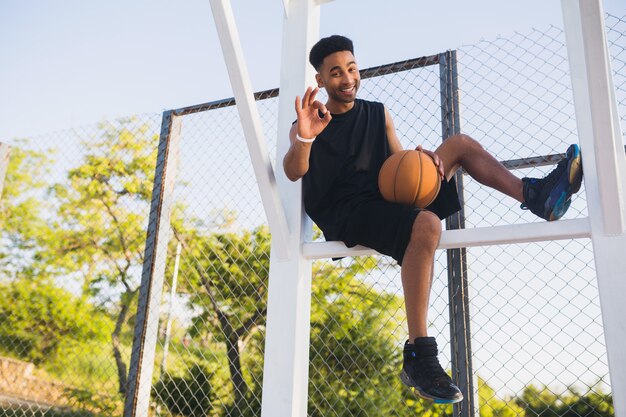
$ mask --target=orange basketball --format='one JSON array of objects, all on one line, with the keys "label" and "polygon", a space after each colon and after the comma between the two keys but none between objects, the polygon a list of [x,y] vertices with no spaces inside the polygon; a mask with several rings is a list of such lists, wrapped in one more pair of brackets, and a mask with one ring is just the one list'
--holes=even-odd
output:
[{"label": "orange basketball", "polygon": [[384,163],[379,173],[378,183],[381,194],[388,201],[413,205],[419,208],[425,208],[433,202],[438,194],[441,184],[441,178],[432,158],[424,152],[415,150],[404,150],[392,154]]}]

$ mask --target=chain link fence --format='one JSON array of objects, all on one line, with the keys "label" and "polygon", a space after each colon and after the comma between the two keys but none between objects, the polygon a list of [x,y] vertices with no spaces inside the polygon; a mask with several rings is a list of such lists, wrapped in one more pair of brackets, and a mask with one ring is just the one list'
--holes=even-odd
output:
[{"label": "chain link fence", "polygon": [[[2,201],[0,332],[0,416],[121,416],[132,342],[161,115],[144,115],[12,143],[11,159]],[[151,414],[157,416],[260,416],[270,237],[241,126],[233,99],[202,106],[183,118],[177,183],[155,366]],[[473,369],[478,411],[481,417],[527,415],[612,415],[611,392],[591,244],[588,239],[467,248]],[[384,255],[315,261],[313,271],[308,415],[312,416],[449,415],[453,410],[416,399],[398,380],[406,331],[399,267]],[[503,162],[562,153],[577,137],[563,30],[552,27],[458,48],[461,128]],[[411,65],[412,61],[365,71],[359,96],[386,103],[405,149],[420,145],[433,150],[442,141],[439,67]],[[468,228],[538,221],[513,200],[464,177],[465,221]],[[446,251],[437,251],[430,312],[430,333],[438,339],[442,364],[451,364]],[[617,96],[625,132],[626,100],[626,19],[608,15],[606,21]],[[277,90],[257,94],[257,102],[271,156],[276,154]],[[574,198],[566,219],[587,216],[584,190]],[[543,176],[552,166],[532,163],[514,171],[518,176]]]}]

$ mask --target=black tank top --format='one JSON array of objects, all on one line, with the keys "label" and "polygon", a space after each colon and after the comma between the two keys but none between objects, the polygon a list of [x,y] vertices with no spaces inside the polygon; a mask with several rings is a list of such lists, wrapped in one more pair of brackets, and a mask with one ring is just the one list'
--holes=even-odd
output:
[{"label": "black tank top", "polygon": [[380,103],[356,99],[352,109],[345,113],[333,115],[330,123],[313,143],[309,161],[309,169],[303,178],[303,198],[306,212],[324,233],[326,240],[340,240],[344,229],[354,207],[366,201],[383,199],[378,188],[378,173],[383,163],[391,153],[386,133],[384,105]]}]

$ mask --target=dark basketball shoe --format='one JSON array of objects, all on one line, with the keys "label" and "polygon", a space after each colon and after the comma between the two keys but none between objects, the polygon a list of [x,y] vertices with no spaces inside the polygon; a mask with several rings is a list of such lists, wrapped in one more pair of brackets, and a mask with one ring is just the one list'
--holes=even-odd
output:
[{"label": "dark basketball shoe", "polygon": [[580,150],[577,144],[571,144],[567,150],[565,158],[560,161],[555,169],[545,177],[540,179],[534,178],[522,178],[523,188],[524,203],[520,204],[522,209],[528,209],[538,216],[546,220],[551,221],[560,219],[565,213],[569,207],[571,202],[571,197],[574,193],[578,192],[581,186],[583,174]]},{"label": "dark basketball shoe", "polygon": [[400,376],[403,383],[412,389],[415,394],[423,398],[442,404],[450,404],[459,402],[463,400],[463,396],[458,387],[452,383],[451,379],[442,368],[437,358],[438,351],[435,339],[431,337],[424,337],[420,338],[416,338],[414,344],[405,343],[403,354],[403,369]]}]

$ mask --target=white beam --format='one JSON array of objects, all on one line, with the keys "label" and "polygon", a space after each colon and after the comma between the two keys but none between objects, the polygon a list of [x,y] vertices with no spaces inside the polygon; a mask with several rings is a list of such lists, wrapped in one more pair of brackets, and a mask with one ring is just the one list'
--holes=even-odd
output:
[{"label": "white beam", "polygon": [[600,0],[562,0],[562,6],[577,124],[583,159],[588,208],[602,316],[613,399],[616,417],[626,417],[626,357],[623,347],[626,343],[626,325],[623,296],[626,292],[626,281],[623,276],[626,269],[626,237],[624,224],[626,217],[625,193],[626,165],[612,78],[605,35],[604,14]]},{"label": "white beam", "polygon": [[[293,248],[287,260],[279,260],[274,255],[274,236],[272,236],[272,250],[270,268],[262,399],[262,417],[306,417],[307,408],[310,326],[311,285],[311,262],[303,256],[300,249],[302,244],[311,233],[311,226],[304,213],[300,181],[294,183],[288,180],[282,170],[277,170],[277,180],[290,231],[289,247]],[[277,132],[277,165],[282,165],[282,160],[290,145],[288,133],[295,116],[294,102],[296,95],[302,96],[307,85],[314,85],[314,72],[308,61],[309,50],[319,38],[319,9],[314,0],[290,0],[284,20],[280,82],[280,95]]]},{"label": "white beam", "polygon": [[[443,231],[438,248],[442,249],[524,243],[531,242],[569,239],[586,238],[590,237],[590,227],[588,218],[565,220],[546,223],[542,222],[523,224],[475,228]],[[320,259],[336,257],[372,255],[378,253],[372,249],[361,246],[356,246],[348,249],[343,242],[318,242],[303,244],[303,254],[308,259]]]},{"label": "white beam", "polygon": [[[626,161],[621,133],[607,46],[605,37],[603,13],[600,0],[563,0],[564,23],[578,131],[583,157],[586,184],[594,182],[598,189],[598,199],[587,199],[588,204],[597,204],[600,209],[605,233],[620,235],[626,230],[626,205],[624,183],[626,176]],[[587,186],[587,189],[596,188]]]},{"label": "white beam", "polygon": [[275,177],[263,133],[262,125],[254,97],[253,92],[231,6],[229,0],[211,0],[210,3],[234,94],[243,129],[260,193],[272,236],[276,238],[273,244],[277,256],[282,259],[286,259],[289,252],[287,244],[289,232],[284,210],[281,204]]}]

